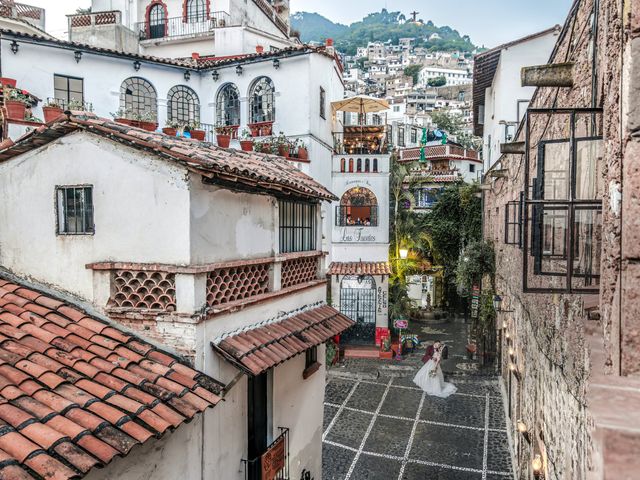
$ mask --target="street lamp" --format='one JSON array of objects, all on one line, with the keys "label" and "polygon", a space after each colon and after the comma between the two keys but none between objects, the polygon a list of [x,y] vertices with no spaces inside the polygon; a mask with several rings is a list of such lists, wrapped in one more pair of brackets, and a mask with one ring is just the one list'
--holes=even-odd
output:
[{"label": "street lamp", "polygon": [[406,260],[408,258],[409,250],[405,248],[401,248],[400,250],[399,248],[399,253],[400,257],[402,260]]}]

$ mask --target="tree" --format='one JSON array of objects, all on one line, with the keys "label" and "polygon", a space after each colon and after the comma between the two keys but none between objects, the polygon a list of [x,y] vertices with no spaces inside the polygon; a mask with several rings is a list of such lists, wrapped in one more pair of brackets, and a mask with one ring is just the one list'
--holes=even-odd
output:
[{"label": "tree", "polygon": [[443,76],[439,76],[429,79],[427,82],[428,86],[433,87],[438,87],[445,86],[447,82],[446,78]]},{"label": "tree", "polygon": [[434,124],[441,130],[448,132],[450,136],[455,136],[457,143],[460,143],[464,148],[475,149],[481,145],[481,139],[478,138],[463,132],[464,124],[465,126],[462,116],[458,114],[454,114],[444,111],[436,111],[431,113],[431,117]]},{"label": "tree", "polygon": [[419,74],[423,66],[416,64],[415,65],[411,65],[407,66],[404,70],[404,75],[413,78],[413,81],[414,85],[418,83],[419,79]]}]

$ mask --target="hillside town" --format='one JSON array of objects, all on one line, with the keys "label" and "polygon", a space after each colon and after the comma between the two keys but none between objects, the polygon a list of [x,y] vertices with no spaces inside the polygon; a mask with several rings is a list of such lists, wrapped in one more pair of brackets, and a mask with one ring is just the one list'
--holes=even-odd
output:
[{"label": "hillside town", "polygon": [[[634,179],[639,150],[640,4],[633,0],[566,0],[568,15],[496,45],[476,46],[470,36],[432,22],[424,12],[362,11],[363,20],[343,26],[312,12],[295,12],[295,0],[79,0],[76,6],[40,6],[0,0],[0,345],[0,479],[243,480],[634,479],[640,466],[640,358],[634,216],[639,192]],[[63,35],[51,27],[53,16],[67,19]]]}]

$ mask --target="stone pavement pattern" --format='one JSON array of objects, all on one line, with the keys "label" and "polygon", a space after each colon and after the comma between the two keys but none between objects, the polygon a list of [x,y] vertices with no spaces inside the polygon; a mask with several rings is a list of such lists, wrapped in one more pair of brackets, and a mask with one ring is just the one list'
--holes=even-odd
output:
[{"label": "stone pavement pattern", "polygon": [[449,346],[450,356],[443,364],[446,380],[457,384],[458,392],[447,399],[427,396],[411,382],[420,365],[423,348],[400,362],[373,360],[349,360],[330,371],[326,390],[323,444],[323,480],[432,480],[477,480],[513,478],[510,453],[502,401],[496,377],[477,371],[476,363],[464,359],[465,332],[466,326],[459,321],[433,328],[425,327],[420,339],[445,340]]}]

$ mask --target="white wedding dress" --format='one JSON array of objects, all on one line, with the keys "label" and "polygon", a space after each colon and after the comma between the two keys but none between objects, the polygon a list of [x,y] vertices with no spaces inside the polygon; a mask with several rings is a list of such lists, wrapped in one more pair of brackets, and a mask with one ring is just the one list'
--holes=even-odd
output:
[{"label": "white wedding dress", "polygon": [[[444,376],[439,364],[441,352],[436,352],[432,358],[418,371],[413,380],[414,383],[429,395],[445,398],[448,397],[457,391],[457,387],[451,383],[444,382]],[[432,376],[431,372],[435,369],[436,374]]]}]

